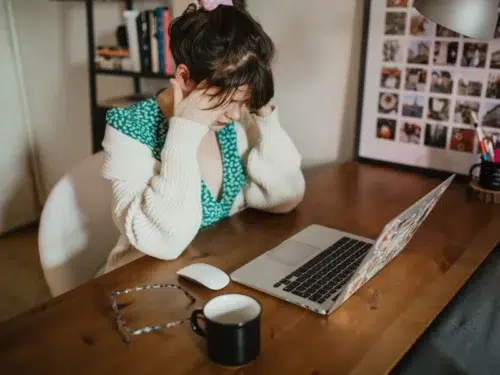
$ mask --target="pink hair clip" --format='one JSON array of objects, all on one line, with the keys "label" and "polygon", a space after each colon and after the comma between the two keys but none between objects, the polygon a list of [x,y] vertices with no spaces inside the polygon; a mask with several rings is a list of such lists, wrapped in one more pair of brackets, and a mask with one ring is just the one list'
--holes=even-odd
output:
[{"label": "pink hair clip", "polygon": [[212,11],[216,9],[219,5],[222,5],[233,6],[233,1],[231,0],[200,0],[200,3],[203,8],[207,11]]}]

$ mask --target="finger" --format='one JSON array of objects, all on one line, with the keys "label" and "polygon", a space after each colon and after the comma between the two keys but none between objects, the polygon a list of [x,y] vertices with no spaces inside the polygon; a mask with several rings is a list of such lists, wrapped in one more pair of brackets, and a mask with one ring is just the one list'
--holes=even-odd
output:
[{"label": "finger", "polygon": [[197,85],[196,89],[199,90],[204,90],[208,88],[209,88],[209,86],[207,80],[205,80],[207,79],[203,80]]},{"label": "finger", "polygon": [[170,82],[172,86],[173,90],[174,106],[175,106],[180,103],[183,99],[183,95],[184,96],[181,88],[178,82],[174,79],[170,79]]},{"label": "finger", "polygon": [[223,96],[214,96],[207,93],[200,92],[202,93],[198,96],[199,108],[212,111],[223,112],[227,107],[230,102],[229,100],[224,100]]},{"label": "finger", "polygon": [[204,80],[199,83],[194,91],[190,95],[198,104],[198,108],[208,111],[212,112],[212,116],[215,118],[223,112],[231,102],[229,99],[231,95],[219,95],[222,90],[220,87],[213,86],[209,86],[207,81]]},{"label": "finger", "polygon": [[215,96],[210,96],[209,100],[210,106],[216,110],[225,111],[235,103],[233,100],[234,91],[235,90],[231,89],[228,91],[226,91],[222,93],[219,93]]},{"label": "finger", "polygon": [[223,129],[224,127],[224,125],[215,125],[213,124],[208,127],[213,131],[218,131]]},{"label": "finger", "polygon": [[205,89],[205,93],[210,96],[215,97],[219,96],[222,91],[222,88],[215,86],[210,86],[212,87],[208,87]]},{"label": "finger", "polygon": [[[224,124],[228,124],[232,122],[233,121],[225,116],[222,116],[222,119],[220,116],[217,121],[219,121],[223,123]],[[223,124],[222,126],[224,126]]]},{"label": "finger", "polygon": [[203,103],[204,107],[203,108],[208,111],[212,112],[212,117],[216,118],[222,116],[228,109],[230,103],[212,100],[209,99]]},{"label": "finger", "polygon": [[210,98],[211,101],[217,101],[217,105],[223,102],[223,99],[229,98],[233,93],[232,91],[228,92],[228,95],[221,95],[221,94],[223,90],[221,87],[214,86],[210,86],[206,80],[204,80],[198,84],[196,90],[200,95],[204,95]]}]

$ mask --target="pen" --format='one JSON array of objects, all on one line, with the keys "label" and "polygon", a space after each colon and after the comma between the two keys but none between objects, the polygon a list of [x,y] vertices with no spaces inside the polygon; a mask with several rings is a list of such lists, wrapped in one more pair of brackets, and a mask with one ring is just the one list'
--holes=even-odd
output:
[{"label": "pen", "polygon": [[480,145],[483,144],[484,152],[487,156],[487,159],[482,158],[485,160],[489,160],[493,161],[495,156],[494,154],[495,154],[492,144],[490,142],[486,142],[486,138],[484,133],[482,129],[479,125],[479,123],[476,115],[474,111],[472,111],[471,114],[474,123],[474,127],[477,133],[479,140]]},{"label": "pen", "polygon": [[483,143],[484,143],[486,151],[490,157],[490,161],[494,161],[495,157],[495,151],[493,145],[493,143],[490,137],[484,137]]},{"label": "pen", "polygon": [[485,148],[484,144],[482,140],[479,140],[479,144],[481,152],[481,157],[484,161],[488,161],[489,159],[488,155]]}]

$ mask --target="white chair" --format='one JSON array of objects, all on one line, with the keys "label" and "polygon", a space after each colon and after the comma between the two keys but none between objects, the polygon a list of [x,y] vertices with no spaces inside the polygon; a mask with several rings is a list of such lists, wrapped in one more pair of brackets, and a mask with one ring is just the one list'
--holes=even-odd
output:
[{"label": "white chair", "polygon": [[104,156],[101,152],[88,157],[60,180],[52,190],[46,202],[42,212],[39,229],[39,254],[46,281],[53,296],[57,296],[78,286],[92,279],[104,263],[109,253],[120,235],[112,220],[111,211],[111,186],[100,174]]}]

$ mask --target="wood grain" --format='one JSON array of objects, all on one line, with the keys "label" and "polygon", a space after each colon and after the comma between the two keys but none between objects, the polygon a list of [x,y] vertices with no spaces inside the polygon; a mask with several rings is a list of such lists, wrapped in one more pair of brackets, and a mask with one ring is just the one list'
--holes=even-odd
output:
[{"label": "wood grain", "polygon": [[[331,316],[324,317],[234,283],[217,293],[176,279],[175,271],[195,261],[207,262],[230,272],[312,223],[322,224],[374,239],[387,221],[439,184],[440,180],[379,167],[348,163],[337,167],[327,167],[308,177],[306,198],[296,212],[283,216],[247,211],[202,232],[178,260],[165,262],[145,257],[63,295],[0,325],[0,361],[3,374],[156,374],[164,372],[170,374],[387,374],[470,276],[500,240],[500,206],[482,204],[476,200],[467,200],[467,185],[452,184],[405,250]],[[218,366],[206,360],[202,339],[194,335],[186,325],[159,333],[134,337],[128,346],[122,341],[114,326],[109,296],[112,291],[137,285],[162,282],[180,283],[199,298],[198,306],[211,297],[221,293],[242,292],[257,298],[263,304],[262,337],[262,354],[256,362],[244,368],[230,369]],[[180,293],[158,291],[128,296],[122,303],[124,315],[133,327],[187,316],[192,308]]]}]

